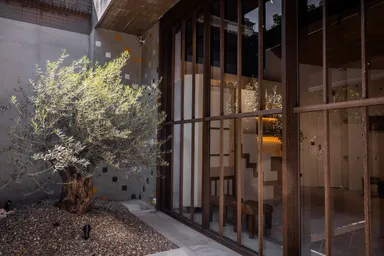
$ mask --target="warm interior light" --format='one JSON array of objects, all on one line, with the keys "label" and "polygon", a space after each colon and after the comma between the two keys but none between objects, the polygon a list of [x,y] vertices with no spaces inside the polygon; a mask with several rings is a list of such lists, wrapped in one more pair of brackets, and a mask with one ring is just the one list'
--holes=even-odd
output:
[{"label": "warm interior light", "polygon": [[281,143],[281,141],[277,138],[279,137],[269,136],[264,136],[263,138],[263,142],[272,143]]},{"label": "warm interior light", "polygon": [[[277,118],[263,117],[262,120],[265,121],[277,121]],[[258,120],[258,117],[256,117],[256,120]]]}]

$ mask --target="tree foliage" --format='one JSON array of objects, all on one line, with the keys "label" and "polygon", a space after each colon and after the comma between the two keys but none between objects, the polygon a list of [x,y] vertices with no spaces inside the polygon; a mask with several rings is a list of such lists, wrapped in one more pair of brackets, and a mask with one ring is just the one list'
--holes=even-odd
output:
[{"label": "tree foliage", "polygon": [[[22,95],[20,99],[15,96],[11,97],[10,106],[16,108],[18,114],[9,132],[11,144],[8,149],[13,152],[11,160],[12,165],[11,176],[13,180],[19,181],[26,175],[33,178],[39,189],[44,189],[46,183],[58,172],[63,172],[67,169],[75,169],[77,175],[88,178],[94,174],[96,166],[103,163],[116,167],[120,175],[128,178],[133,173],[139,172],[142,166],[150,167],[168,164],[162,159],[163,153],[161,147],[164,141],[156,141],[156,131],[161,127],[166,115],[158,110],[157,98],[161,96],[157,84],[146,86],[127,86],[122,83],[121,72],[129,57],[129,53],[124,53],[118,58],[103,65],[93,64],[85,57],[78,60],[67,66],[63,64],[68,56],[64,51],[57,61],[47,61],[46,72],[36,67],[36,78],[30,82],[28,87],[19,89]],[[46,180],[42,182],[35,178],[43,174]]]}]

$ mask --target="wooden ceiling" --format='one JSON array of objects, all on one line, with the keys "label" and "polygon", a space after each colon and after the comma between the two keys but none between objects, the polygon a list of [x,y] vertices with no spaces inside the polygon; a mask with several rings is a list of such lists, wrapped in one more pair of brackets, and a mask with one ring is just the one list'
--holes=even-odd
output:
[{"label": "wooden ceiling", "polygon": [[99,24],[99,27],[115,31],[136,35],[141,35],[153,26],[174,4],[175,4],[180,0],[113,0],[106,12],[103,19]]}]

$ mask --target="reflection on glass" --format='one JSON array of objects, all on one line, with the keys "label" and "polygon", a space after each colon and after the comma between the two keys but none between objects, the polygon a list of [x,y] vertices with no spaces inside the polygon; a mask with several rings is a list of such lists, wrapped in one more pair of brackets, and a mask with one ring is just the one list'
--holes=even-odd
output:
[{"label": "reflection on glass", "polygon": [[362,136],[363,128],[361,109],[352,109],[331,111],[329,115],[330,164],[330,183],[331,189],[333,210],[332,214],[333,220],[332,227],[333,227],[332,250],[333,255],[349,255],[354,256],[361,255],[365,255],[365,240],[364,202],[362,180],[364,172],[363,165],[363,151],[360,145],[364,145]]},{"label": "reflection on glass", "polygon": [[384,254],[384,245],[383,241],[384,237],[384,171],[383,167],[384,163],[384,106],[368,107],[369,118],[368,119],[369,126],[368,133],[368,151],[369,149],[368,161],[371,178],[371,204],[372,232],[371,241],[372,255],[383,256]]},{"label": "reflection on glass", "polygon": [[[189,123],[184,124],[183,159],[183,216],[188,219],[191,219],[192,207],[194,207],[194,217],[193,221],[201,225],[202,223],[202,164],[203,150],[202,148],[203,144],[203,125],[201,122],[193,124]],[[193,195],[193,205],[192,202],[192,190],[191,186],[194,186]],[[194,163],[194,170],[192,174],[192,160]],[[194,126],[194,137],[192,134],[192,129]],[[194,151],[194,160],[193,160],[192,155]],[[194,150],[193,150],[192,146],[194,142]],[[194,179],[194,183],[192,183],[192,178]]]},{"label": "reflection on glass", "polygon": [[183,200],[183,212],[184,212],[183,216],[189,219],[191,211],[192,204],[191,203],[191,196],[192,174],[192,164],[191,160],[192,150],[192,144],[193,140],[192,135],[192,123],[187,123],[183,125],[184,132],[183,133],[183,181],[182,179],[183,187],[183,194],[182,192]]},{"label": "reflection on glass", "polygon": [[210,100],[211,116],[216,116],[221,115],[220,110],[220,97],[221,99],[220,86],[221,83],[220,78],[220,62],[224,60],[220,60],[220,40],[221,42],[220,33],[220,1],[216,1],[213,5],[211,15],[211,25],[212,23],[211,30],[211,82],[210,87],[211,85]]},{"label": "reflection on glass", "polygon": [[298,49],[299,53],[299,79],[300,101],[300,105],[304,106],[322,103],[322,71],[323,67],[322,50],[322,42],[323,38],[322,33],[322,20],[323,16],[322,5],[322,1],[314,0],[310,0],[306,1],[300,1],[299,12],[298,19],[299,17],[299,45]]},{"label": "reflection on glass", "polygon": [[193,50],[193,33],[192,20],[190,20],[186,22],[185,48],[185,56],[184,69],[185,67],[184,76],[184,120],[187,120],[192,119],[192,108],[193,104],[192,99],[193,92],[192,91],[193,87],[192,82],[193,84],[192,78],[193,70],[192,66]]},{"label": "reflection on glass", "polygon": [[204,16],[200,14],[197,15],[196,28],[196,64],[195,87],[195,118],[203,118],[203,74],[204,52]]},{"label": "reflection on glass", "polygon": [[313,112],[300,114],[300,146],[301,198],[300,207],[301,205],[301,242],[302,246],[301,251],[303,256],[322,255],[317,253],[324,252],[325,215],[324,202],[324,156],[323,147],[325,130],[324,129],[324,123],[323,112]]},{"label": "reflection on glass", "polygon": [[195,145],[194,164],[194,210],[195,212],[194,217],[194,221],[202,226],[202,181],[203,159],[203,123],[199,122],[194,124],[195,128],[195,132],[194,141]]},{"label": "reflection on glass", "polygon": [[[329,98],[330,102],[337,102],[361,99],[361,21],[359,13],[359,9],[360,1],[348,1],[348,3],[342,3],[338,1],[329,1],[328,11],[327,44],[327,53],[329,80]],[[346,15],[347,11],[350,14]]]},{"label": "reflection on glass", "polygon": [[259,106],[259,99],[258,97],[259,93],[258,70],[258,59],[259,35],[258,30],[259,10],[257,1],[247,1],[243,0],[243,10],[242,25],[244,30],[242,37],[243,42],[242,47],[242,65],[241,94],[242,103],[241,101],[242,112],[254,112],[258,110]]},{"label": "reflection on glass", "polygon": [[177,124],[175,125],[174,126],[174,131],[172,139],[173,141],[173,149],[172,153],[173,155],[173,185],[172,183],[173,189],[173,211],[179,213],[180,191],[180,169],[181,165],[180,158],[180,148],[181,144],[180,133],[181,125]]},{"label": "reflection on glass", "polygon": [[[331,243],[333,255],[365,255],[364,237],[365,231],[363,187],[362,183],[363,173],[363,153],[362,148],[363,142],[362,135],[363,129],[361,117],[361,109],[331,110],[329,116],[329,134],[330,178],[332,214],[332,220],[331,224],[333,235]],[[302,135],[301,148],[301,173],[302,237],[302,247],[303,255],[325,254],[325,236],[324,173],[324,121],[323,112],[315,113],[301,114],[300,118]]]},{"label": "reflection on glass", "polygon": [[264,197],[263,205],[264,219],[263,218],[264,230],[264,251],[265,255],[283,255],[282,246],[283,239],[282,202],[282,122],[282,114],[278,115],[266,116],[263,119],[263,130],[262,153],[262,162],[264,178],[263,186],[264,185],[263,195]]},{"label": "reflection on glass", "polygon": [[282,55],[281,40],[282,30],[281,26],[282,10],[282,0],[274,0],[265,2],[265,9],[266,29],[264,33],[264,80],[262,86],[262,90],[263,92],[262,97],[264,105],[263,109],[275,109],[282,108]]},{"label": "reflection on glass", "polygon": [[[235,120],[223,120],[223,160],[224,182],[224,195],[223,232],[223,236],[237,242],[237,235],[234,229],[235,215],[233,212],[236,208],[236,194],[235,153]],[[219,232],[219,210],[220,188],[220,146],[220,121],[212,121],[210,129],[211,142],[210,151],[210,177],[211,181],[210,210],[210,229],[216,232]]]},{"label": "reflection on glass", "polygon": [[253,117],[251,118],[245,118],[241,119],[241,125],[242,131],[239,131],[237,135],[241,137],[242,145],[241,160],[242,176],[242,208],[241,212],[242,216],[242,245],[254,251],[259,252],[258,243],[258,176],[258,143],[257,139],[258,135],[258,118]]},{"label": "reflection on glass", "polygon": [[182,108],[181,103],[181,81],[182,73],[181,66],[182,62],[181,55],[181,32],[180,27],[176,32],[174,39],[175,47],[174,45],[175,50],[174,55],[174,110],[173,108],[174,114],[174,120],[176,121],[181,120],[181,112]]},{"label": "reflection on glass", "polygon": [[370,98],[375,97],[384,97],[384,89],[383,85],[384,81],[384,57],[383,46],[382,33],[384,26],[384,16],[382,15],[384,12],[384,1],[382,0],[379,1],[369,0],[368,3],[369,8],[367,8],[367,36],[366,40],[369,47],[367,47],[367,55],[368,77],[368,95]]},{"label": "reflection on glass", "polygon": [[210,124],[210,199],[209,197],[210,202],[209,217],[210,225],[210,229],[216,232],[219,232],[219,223],[220,219],[219,214],[219,208],[220,186],[220,182],[219,178],[220,172],[220,146],[221,148],[220,139],[220,121],[211,121]]}]

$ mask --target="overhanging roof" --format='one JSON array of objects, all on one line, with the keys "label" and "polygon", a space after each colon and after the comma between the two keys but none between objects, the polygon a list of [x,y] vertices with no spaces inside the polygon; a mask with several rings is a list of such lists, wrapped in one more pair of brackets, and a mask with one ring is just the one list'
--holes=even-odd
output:
[{"label": "overhanging roof", "polygon": [[111,0],[108,6],[105,10],[97,27],[135,35],[140,35],[148,30],[175,4],[180,0]]}]

